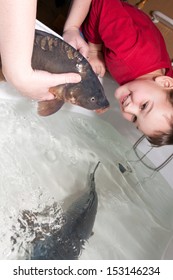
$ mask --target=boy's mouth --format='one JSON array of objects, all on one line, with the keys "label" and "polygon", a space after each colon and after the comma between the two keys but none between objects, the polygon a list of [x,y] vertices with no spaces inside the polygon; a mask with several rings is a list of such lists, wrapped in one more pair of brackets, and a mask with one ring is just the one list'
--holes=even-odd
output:
[{"label": "boy's mouth", "polygon": [[125,108],[130,102],[129,98],[131,95],[131,93],[127,94],[121,97],[120,102],[123,108]]}]

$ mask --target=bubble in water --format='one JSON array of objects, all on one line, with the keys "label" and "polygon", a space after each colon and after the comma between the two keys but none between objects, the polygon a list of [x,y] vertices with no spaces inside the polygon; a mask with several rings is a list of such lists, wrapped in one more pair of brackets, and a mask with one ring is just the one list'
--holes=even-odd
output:
[{"label": "bubble in water", "polygon": [[48,161],[53,162],[55,162],[57,160],[57,156],[55,151],[53,150],[47,150],[45,153],[45,157],[46,157]]},{"label": "bubble in water", "polygon": [[77,162],[77,158],[74,156],[70,156],[70,161],[72,164],[76,164]]},{"label": "bubble in water", "polygon": [[5,102],[0,102],[0,116],[2,117],[6,117],[11,114],[12,114],[13,111],[11,107],[10,109],[10,104],[9,104]]}]

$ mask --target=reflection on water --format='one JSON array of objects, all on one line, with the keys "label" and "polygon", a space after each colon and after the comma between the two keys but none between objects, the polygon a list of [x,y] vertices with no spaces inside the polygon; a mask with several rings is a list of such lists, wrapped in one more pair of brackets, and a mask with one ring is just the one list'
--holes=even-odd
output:
[{"label": "reflection on water", "polygon": [[[134,155],[129,144],[113,127],[96,116],[94,118],[62,109],[58,113],[46,118],[39,117],[35,112],[35,105],[20,99],[14,100],[0,100],[0,152],[0,222],[1,226],[0,233],[0,259],[26,259],[26,251],[30,256],[30,246],[32,238],[31,223],[40,235],[57,225],[61,228],[62,209],[68,209],[69,205],[86,190],[88,173],[92,171],[93,166],[99,161],[101,162],[95,177],[96,187],[98,198],[98,209],[92,235],[87,243],[80,257],[82,259],[160,259],[167,244],[173,234],[173,217],[172,213],[173,197],[173,190],[158,173],[154,174],[144,166],[130,162],[129,158],[134,159]],[[43,213],[47,208],[46,217],[37,213]],[[42,225],[41,232],[37,229],[38,224]],[[57,205],[56,212],[52,205]]]}]

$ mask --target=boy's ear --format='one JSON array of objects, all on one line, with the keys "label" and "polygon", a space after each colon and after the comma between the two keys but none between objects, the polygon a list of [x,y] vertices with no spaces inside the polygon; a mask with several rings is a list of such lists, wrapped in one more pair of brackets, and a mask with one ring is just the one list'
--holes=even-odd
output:
[{"label": "boy's ear", "polygon": [[158,76],[155,78],[155,82],[159,85],[165,88],[165,89],[168,88],[173,88],[173,78],[172,78],[168,76]]}]

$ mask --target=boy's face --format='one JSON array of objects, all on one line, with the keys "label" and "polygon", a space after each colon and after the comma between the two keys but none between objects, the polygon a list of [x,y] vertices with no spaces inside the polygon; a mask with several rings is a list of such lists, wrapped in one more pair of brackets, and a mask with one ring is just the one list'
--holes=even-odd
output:
[{"label": "boy's face", "polygon": [[169,130],[170,124],[169,126],[169,121],[173,115],[173,108],[168,99],[165,90],[165,88],[169,87],[168,82],[162,84],[155,81],[149,80],[135,79],[137,80],[132,81],[121,86],[115,91],[115,96],[119,102],[120,108],[122,112],[124,118],[134,123],[138,129],[148,136],[152,136],[154,132],[159,131],[165,132]]}]

